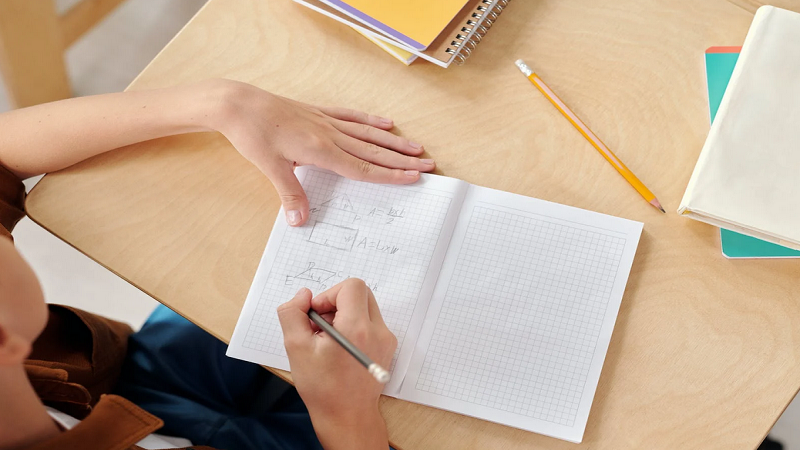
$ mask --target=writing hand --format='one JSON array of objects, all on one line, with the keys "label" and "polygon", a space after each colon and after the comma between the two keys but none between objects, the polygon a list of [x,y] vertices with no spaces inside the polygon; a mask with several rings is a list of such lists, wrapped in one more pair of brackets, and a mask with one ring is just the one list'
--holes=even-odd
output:
[{"label": "writing hand", "polygon": [[326,449],[386,449],[388,441],[385,424],[378,408],[378,402],[383,386],[370,375],[368,371],[327,334],[321,331],[308,319],[307,312],[312,308],[332,323],[338,331],[376,362],[388,368],[398,341],[384,323],[373,294],[362,280],[348,279],[313,298],[309,289],[302,288],[293,299],[278,308],[278,315],[284,335],[284,341],[295,385],[306,405],[320,441]]}]

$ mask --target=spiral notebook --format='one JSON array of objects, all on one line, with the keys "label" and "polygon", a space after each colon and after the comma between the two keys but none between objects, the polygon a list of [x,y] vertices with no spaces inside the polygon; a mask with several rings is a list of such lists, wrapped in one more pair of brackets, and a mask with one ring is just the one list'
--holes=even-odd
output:
[{"label": "spiral notebook", "polygon": [[574,442],[581,442],[640,235],[641,223],[469,184],[461,180],[427,174],[411,186],[376,185],[350,180],[314,167],[301,167],[296,172],[308,196],[311,208],[308,222],[304,227],[289,228],[280,211],[228,348],[227,355],[285,370],[290,369],[275,308],[305,286],[316,294],[351,276],[363,279],[373,291],[386,324],[399,340],[391,366],[392,377],[383,394]]},{"label": "spiral notebook", "polygon": [[320,0],[325,4],[409,47],[422,51],[426,49],[466,4],[468,0],[437,0],[433,3],[429,0],[402,0],[398,1],[372,0]]},{"label": "spiral notebook", "polygon": [[[427,17],[425,7],[400,7],[410,4],[425,4],[417,0],[408,0],[401,2],[388,2],[384,0],[295,0],[293,1],[349,26],[362,33],[402,49],[442,67],[449,67],[452,63],[463,64],[480,42],[511,0],[441,0],[442,5],[437,4],[436,13]],[[352,5],[359,6],[370,13],[366,14]],[[413,38],[401,33],[398,29],[412,34]],[[390,23],[388,25],[377,18]],[[373,8],[367,9],[367,4]],[[457,11],[454,16],[451,11]]]},{"label": "spiral notebook", "polygon": [[376,38],[371,35],[361,31],[359,28],[351,27],[357,32],[389,54],[406,65],[409,65],[417,59],[417,55],[414,54],[397,46]]}]

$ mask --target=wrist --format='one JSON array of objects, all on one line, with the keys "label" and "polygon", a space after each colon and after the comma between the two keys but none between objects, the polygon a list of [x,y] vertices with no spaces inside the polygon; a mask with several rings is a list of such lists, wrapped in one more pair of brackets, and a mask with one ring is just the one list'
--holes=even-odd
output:
[{"label": "wrist", "polygon": [[316,433],[325,450],[337,450],[341,449],[356,450],[386,450],[388,446],[388,434],[385,422],[376,404],[373,408],[367,410],[318,413],[310,411],[311,419]]},{"label": "wrist", "polygon": [[148,109],[144,115],[148,121],[156,123],[159,128],[154,137],[196,132],[220,131],[226,119],[234,108],[234,98],[243,83],[236,82],[224,79],[209,79],[196,83],[149,91],[143,91],[142,94],[152,96],[156,100],[149,100],[155,107]]},{"label": "wrist", "polygon": [[189,93],[195,100],[195,107],[187,109],[188,119],[195,122],[207,131],[217,131],[224,134],[229,127],[236,119],[237,115],[241,109],[241,100],[245,97],[248,86],[244,83],[226,79],[209,79],[188,87]]}]

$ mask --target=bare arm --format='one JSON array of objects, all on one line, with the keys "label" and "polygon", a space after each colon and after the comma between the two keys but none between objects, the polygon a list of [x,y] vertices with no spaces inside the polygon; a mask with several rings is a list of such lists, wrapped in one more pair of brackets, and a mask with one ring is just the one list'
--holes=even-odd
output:
[{"label": "bare arm", "polygon": [[[280,195],[290,224],[299,226],[308,219],[308,201],[293,172],[294,165],[313,164],[355,179],[385,183],[411,183],[419,179],[419,172],[433,170],[433,162],[416,158],[424,151],[420,146],[388,132],[393,126],[390,120],[348,109],[315,107],[277,96],[243,83],[223,80],[212,80],[188,86],[71,99],[0,114],[0,163],[22,177],[58,170],[104,152],[141,141],[188,132],[217,130],[226,136],[238,151],[270,178]],[[329,449],[347,448],[384,449],[388,447],[386,427],[378,409],[381,388],[350,358],[337,354],[344,350],[313,335],[306,313],[312,304],[311,293],[306,291],[289,303],[299,304],[280,313],[281,322],[301,338],[318,342],[309,348],[306,344],[292,352],[292,368],[321,442]],[[374,297],[362,282],[351,281],[344,283],[352,293],[337,294],[339,288],[333,288],[317,298],[319,310],[345,317],[352,313],[346,306],[352,303],[369,304],[377,318],[357,317],[364,324],[370,323],[369,340],[356,342],[380,356],[381,363],[388,364],[397,342],[379,317]],[[320,366],[335,372],[324,385],[316,386],[313,380]],[[295,326],[284,320],[287,314],[296,316]],[[334,300],[342,298],[339,307]]]},{"label": "bare arm", "polygon": [[0,114],[0,163],[22,178],[61,169],[101,153],[138,142],[181,133],[216,130],[226,136],[240,153],[270,178],[280,194],[290,225],[301,225],[309,218],[307,197],[292,172],[295,165],[314,164],[354,179],[384,183],[404,184],[416,181],[420,172],[434,169],[433,161],[415,158],[424,151],[420,146],[388,132],[393,126],[391,120],[348,109],[315,107],[277,96],[247,84],[226,80],[209,80],[197,84],[146,91],[136,91],[70,99]]},{"label": "bare arm", "polygon": [[210,124],[218,121],[220,117],[212,117],[222,101],[222,86],[215,86],[212,82],[199,85],[146,91],[120,93],[74,98],[12,111],[0,115],[0,163],[23,178],[64,168],[106,151],[142,141],[175,134],[211,130]]}]

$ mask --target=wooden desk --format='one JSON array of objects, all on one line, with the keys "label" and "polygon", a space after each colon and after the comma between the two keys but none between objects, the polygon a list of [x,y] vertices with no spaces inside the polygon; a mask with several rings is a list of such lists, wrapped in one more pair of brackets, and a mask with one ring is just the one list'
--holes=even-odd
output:
[{"label": "wooden desk", "polygon": [[[741,45],[757,6],[755,2],[716,0],[514,0],[466,65],[446,70],[422,62],[406,68],[350,30],[286,0],[212,0],[134,82],[130,89],[156,88],[217,76],[243,80],[275,92],[307,102],[348,106],[394,117],[402,133],[424,143],[443,174],[483,185],[645,222],[645,226],[583,442],[580,446],[390,398],[381,400],[392,442],[402,449],[624,449],[755,448],[800,388],[800,264],[797,260],[730,261],[721,256],[717,229],[676,215],[676,210],[709,127],[702,52],[711,45]],[[280,203],[269,182],[218,134],[198,134],[157,140],[117,151],[44,178],[27,201],[33,219],[83,252],[225,341],[230,337]],[[670,214],[659,214],[640,197],[520,74],[512,62],[519,57],[526,59],[657,195]],[[785,6],[800,10],[800,1],[787,1]]]}]

